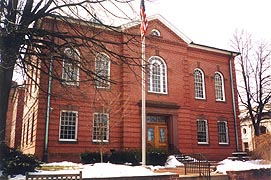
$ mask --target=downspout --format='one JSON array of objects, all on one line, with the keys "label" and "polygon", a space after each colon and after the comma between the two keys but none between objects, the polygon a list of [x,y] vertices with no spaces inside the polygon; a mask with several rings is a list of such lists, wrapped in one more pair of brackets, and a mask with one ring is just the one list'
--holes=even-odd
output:
[{"label": "downspout", "polygon": [[[52,80],[53,62],[53,56],[52,47],[51,49],[50,56],[50,60],[48,77],[48,81],[47,98],[47,104],[46,113],[45,130],[45,134],[44,147],[43,158],[43,162],[48,162],[48,150],[49,132],[49,123],[50,119],[51,103],[51,92]],[[54,30],[54,24],[56,23],[53,23],[52,29],[52,33]],[[52,38],[52,42],[54,42],[54,38]]]},{"label": "downspout", "polygon": [[240,151],[239,150],[239,144],[238,135],[237,116],[236,107],[235,98],[234,87],[233,76],[232,61],[233,57],[232,52],[229,60],[230,77],[231,88],[232,100],[233,109],[234,123],[235,138],[236,152]]}]

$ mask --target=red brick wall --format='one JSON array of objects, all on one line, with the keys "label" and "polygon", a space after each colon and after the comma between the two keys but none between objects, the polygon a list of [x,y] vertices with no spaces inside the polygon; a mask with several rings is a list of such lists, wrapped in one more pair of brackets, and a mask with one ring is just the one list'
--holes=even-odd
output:
[{"label": "red brick wall", "polygon": [[[182,153],[203,153],[210,159],[220,160],[228,156],[236,149],[235,144],[233,113],[229,68],[229,55],[189,47],[186,43],[171,30],[159,21],[149,21],[149,29],[158,28],[162,37],[153,37],[147,33],[146,42],[146,60],[153,56],[158,56],[166,62],[167,68],[167,76],[168,94],[162,94],[146,93],[147,102],[160,102],[168,104],[175,104],[174,108],[154,107],[150,106],[145,110],[150,114],[167,114],[171,116],[170,125],[171,134],[170,140]],[[121,66],[111,63],[111,79],[115,80],[120,83],[115,84],[111,83],[111,88],[108,90],[98,90],[94,88],[93,82],[80,83],[80,85],[75,87],[64,85],[60,82],[55,80],[52,83],[52,93],[50,119],[49,134],[49,161],[75,159],[83,152],[88,151],[99,151],[99,145],[92,142],[92,129],[93,113],[99,111],[104,104],[114,102],[114,106],[110,112],[110,133],[109,142],[104,147],[106,152],[112,149],[118,149],[141,148],[141,108],[139,104],[141,100],[141,71],[140,67],[132,66],[128,68],[126,63]],[[78,130],[78,139],[75,143],[61,142],[58,141],[59,130],[60,110],[77,110],[79,115]],[[35,132],[35,141],[31,150],[26,148],[25,151],[35,153],[41,158],[44,146],[45,120],[47,98],[45,92],[39,91],[38,103],[34,106],[37,111],[37,116]],[[206,100],[196,100],[194,97],[194,83],[193,72],[195,68],[201,68],[205,75]],[[132,40],[130,46],[111,46],[117,53],[121,53],[137,58],[133,59],[139,64],[141,63],[141,47],[139,36],[136,40]],[[196,119],[202,115],[208,120],[209,138],[209,144],[205,145],[198,145],[197,138]],[[224,78],[226,102],[215,102],[214,81],[213,76],[216,71],[222,72]],[[219,145],[218,141],[217,121],[222,118],[228,122],[229,138],[229,145]],[[121,37],[111,32],[109,33],[103,33],[103,38],[115,38],[118,43],[126,40],[131,37],[129,35]],[[41,89],[47,90],[48,76],[41,73],[40,80]],[[55,62],[54,66],[56,73],[61,74],[62,65]],[[131,33],[138,33],[139,26],[136,26],[127,30]],[[94,56],[83,51],[84,55],[94,60]],[[88,67],[94,69],[94,62],[91,60]],[[80,71],[80,79],[87,77]],[[110,57],[112,61],[120,62],[112,57]],[[101,98],[106,99],[102,104]],[[45,23],[45,28],[49,25]],[[239,119],[237,129],[239,129]]]},{"label": "red brick wall", "polygon": [[15,88],[12,88],[10,93],[8,111],[7,115],[6,132],[6,136],[7,146],[15,148],[20,147],[21,136],[22,118],[23,114],[24,94],[24,88],[17,87],[13,87]]}]

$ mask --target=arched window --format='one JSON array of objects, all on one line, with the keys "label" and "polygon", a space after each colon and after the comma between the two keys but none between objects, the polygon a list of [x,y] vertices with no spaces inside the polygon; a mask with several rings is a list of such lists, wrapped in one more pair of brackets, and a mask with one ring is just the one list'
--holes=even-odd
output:
[{"label": "arched window", "polygon": [[97,88],[109,88],[110,86],[110,60],[109,56],[104,53],[98,53],[95,59],[95,76],[96,74],[95,84]]},{"label": "arched window", "polygon": [[153,29],[151,32],[152,35],[155,36],[160,36],[160,32],[156,29]]},{"label": "arched window", "polygon": [[224,81],[223,76],[220,72],[216,72],[214,76],[215,92],[216,101],[225,101],[224,85]]},{"label": "arched window", "polygon": [[72,85],[79,85],[79,67],[80,55],[78,51],[78,50],[70,48],[66,48],[64,51],[65,57],[63,61],[62,78],[65,84]]},{"label": "arched window", "polygon": [[201,71],[203,70],[201,70],[197,68],[197,69],[194,70],[194,82],[195,94],[195,98],[198,99],[205,99],[205,92],[204,77],[204,73]]},{"label": "arched window", "polygon": [[160,57],[154,56],[149,59],[149,63],[148,82],[148,92],[161,93],[166,94],[167,92],[167,68],[165,62]]}]

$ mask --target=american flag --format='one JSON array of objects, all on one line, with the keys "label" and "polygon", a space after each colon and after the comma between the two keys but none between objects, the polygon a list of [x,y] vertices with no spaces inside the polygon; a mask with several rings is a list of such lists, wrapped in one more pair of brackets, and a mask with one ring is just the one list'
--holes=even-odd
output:
[{"label": "american flag", "polygon": [[148,22],[146,16],[145,9],[144,0],[141,0],[140,9],[140,13],[141,25],[140,30],[141,28],[141,37],[144,37],[146,33],[148,26]]}]

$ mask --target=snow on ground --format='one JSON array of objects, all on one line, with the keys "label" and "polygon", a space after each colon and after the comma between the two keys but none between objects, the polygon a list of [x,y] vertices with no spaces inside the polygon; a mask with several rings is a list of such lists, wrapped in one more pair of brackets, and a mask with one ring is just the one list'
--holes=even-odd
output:
[{"label": "snow on ground", "polygon": [[[183,166],[183,164],[176,160],[175,156],[169,156],[169,157],[165,166],[137,166],[119,165],[108,163],[83,164],[79,164],[70,162],[61,162],[49,163],[45,166],[55,167],[59,166],[66,167],[66,170],[46,171],[39,171],[34,173],[45,174],[53,174],[78,173],[82,171],[83,178],[106,177],[111,177],[144,176],[161,175],[153,172],[155,170],[165,168],[172,168],[180,166]],[[266,168],[271,168],[271,162],[264,161],[260,160],[242,161],[233,161],[228,159],[224,159],[226,160],[221,161],[217,167],[216,173],[226,174],[226,171],[235,171],[255,169]],[[22,175],[18,175],[15,177],[9,179],[14,180],[23,180],[26,178]],[[168,172],[164,174],[169,174]]]},{"label": "snow on ground", "polygon": [[216,173],[227,174],[226,171],[239,171],[255,169],[267,168],[271,168],[271,162],[269,161],[258,160],[242,161],[235,161],[227,159],[221,161],[217,167]]}]

